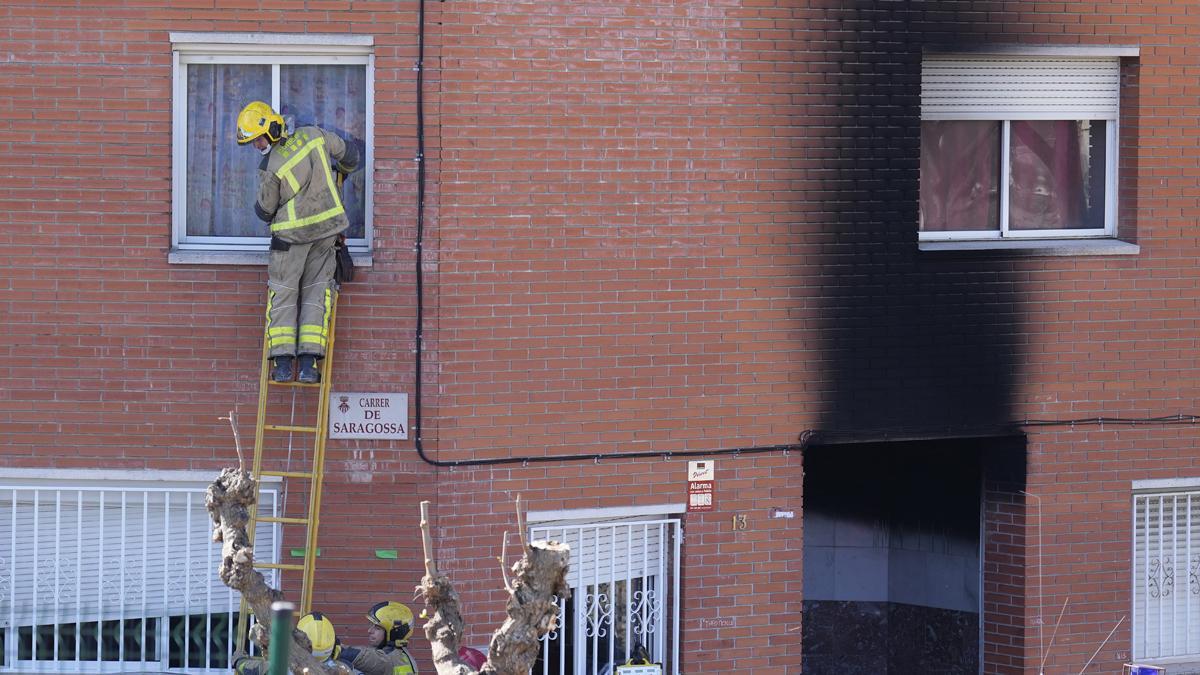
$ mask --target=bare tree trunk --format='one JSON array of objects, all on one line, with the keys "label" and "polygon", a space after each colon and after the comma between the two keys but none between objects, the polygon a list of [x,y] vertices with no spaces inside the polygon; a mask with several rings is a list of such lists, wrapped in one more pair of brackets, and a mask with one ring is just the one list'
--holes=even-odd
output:
[{"label": "bare tree trunk", "polygon": [[512,568],[514,579],[506,609],[508,617],[491,638],[488,661],[481,670],[482,674],[521,675],[529,672],[538,657],[541,637],[555,628],[559,609],[557,600],[569,598],[570,590],[566,580],[570,551],[568,545],[555,542],[535,541],[527,546],[523,557]]},{"label": "bare tree trunk", "polygon": [[424,627],[424,632],[430,644],[435,668],[439,675],[477,675],[475,671],[460,661],[458,655],[459,644],[465,627],[461,614],[459,597],[448,577],[442,574],[435,576],[425,575],[416,590],[425,598],[428,619]]},{"label": "bare tree trunk", "polygon": [[[222,543],[222,557],[218,573],[224,584],[241,593],[262,628],[251,632],[251,636],[264,650],[269,648],[266,638],[269,633],[272,603],[283,598],[282,593],[267,584],[262,574],[254,569],[254,552],[246,530],[249,520],[249,507],[254,504],[256,496],[256,484],[249,471],[227,467],[208,488],[206,494],[206,506],[214,522],[213,541]],[[310,644],[304,632],[293,630],[288,652],[289,667],[293,673],[310,673],[314,675],[332,675],[310,652]]]},{"label": "bare tree trunk", "polygon": [[[437,675],[527,675],[536,661],[540,639],[556,625],[559,599],[566,599],[571,594],[566,579],[569,560],[569,546],[555,542],[536,541],[525,546],[524,555],[512,568],[514,577],[506,609],[508,617],[492,637],[487,661],[478,673],[460,661],[457,654],[464,628],[459,599],[448,577],[437,572],[431,548],[427,508],[429,502],[423,502],[421,523],[426,550],[426,573],[417,589],[424,597],[429,618],[424,629],[431,646]],[[520,510],[518,504],[518,522],[520,527]]]}]

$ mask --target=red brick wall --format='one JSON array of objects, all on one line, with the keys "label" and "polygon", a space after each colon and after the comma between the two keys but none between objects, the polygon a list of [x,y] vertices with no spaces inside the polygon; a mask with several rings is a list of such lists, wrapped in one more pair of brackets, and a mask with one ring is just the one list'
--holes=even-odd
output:
[{"label": "red brick wall", "polygon": [[[1026,418],[1141,417],[1196,411],[1195,159],[1195,14],[1171,2],[842,3],[732,2],[619,3],[587,1],[546,3],[430,2],[426,57],[428,148],[424,434],[428,453],[442,460],[576,453],[705,450],[793,442],[805,428],[851,430],[919,426],[960,432]],[[134,3],[66,8],[31,0],[0,5],[0,213],[4,213],[0,306],[9,337],[0,348],[0,466],[217,469],[233,458],[228,429],[218,418],[237,405],[245,438],[252,432],[265,269],[257,267],[170,265],[170,31],[354,32],[376,36],[375,265],[347,290],[341,308],[336,389],[413,392],[415,2]],[[1143,246],[1138,257],[936,259],[915,253],[918,69],[922,45],[963,41],[1141,45],[1141,58],[1127,67],[1122,122],[1122,232]],[[443,563],[461,585],[476,645],[501,616],[495,555],[516,492],[534,509],[658,504],[683,500],[683,460],[602,461],[434,471],[416,459],[410,443],[331,442],[323,519],[320,605],[356,639],[362,609],[383,593],[407,601],[418,574],[416,503],[434,499]],[[1192,426],[1035,431],[1030,437],[1028,490],[1042,498],[1044,596],[1032,600],[1031,519],[1012,501],[995,504],[998,585],[987,601],[989,672],[1020,672],[1039,659],[1035,619],[1052,622],[1064,599],[1072,598],[1046,668],[1078,669],[1129,607],[1129,480],[1196,475]],[[800,508],[800,457],[795,454],[719,458],[716,513],[685,517],[683,636],[684,670],[775,672],[799,668],[801,521],[769,520],[771,507]],[[1128,619],[1096,660],[1114,669],[1130,642]],[[396,563],[374,558],[378,547],[402,551]],[[716,636],[701,620],[733,618]],[[747,514],[747,531],[727,528],[736,513]]]},{"label": "red brick wall", "polygon": [[[237,407],[243,443],[252,444],[258,387],[266,266],[169,265],[171,196],[171,31],[369,32],[376,42],[375,264],[341,299],[334,388],[352,391],[411,391],[412,376],[415,181],[415,4],[328,2],[199,3],[165,1],[157,3],[89,3],[82,7],[40,2],[8,2],[0,7],[0,163],[1,244],[5,252],[0,278],[0,307],[7,337],[0,352],[0,467],[217,470],[236,461],[229,425],[218,419]],[[351,644],[365,641],[365,609],[385,595],[408,602],[420,573],[417,503],[435,494],[428,469],[401,443],[329,442],[315,607],[328,610]],[[301,533],[285,528],[286,548],[303,546]],[[377,559],[375,549],[398,550],[399,560]],[[295,486],[288,503],[303,510],[303,496]]]},{"label": "red brick wall", "polygon": [[[438,5],[438,94],[433,104],[440,126],[438,245],[440,391],[438,453],[442,460],[521,455],[715,449],[795,442],[806,424],[802,415],[808,360],[800,356],[802,306],[789,297],[797,255],[789,235],[792,98],[798,91],[791,10],[688,3],[527,3],[466,2]],[[800,509],[800,455],[719,457],[716,512],[684,518],[682,657],[685,671],[774,672],[800,668],[800,520],[771,520],[771,507]],[[504,468],[505,479],[487,484],[485,468],[471,473],[480,482],[455,485],[498,514],[486,516],[441,502],[443,535],[488,555],[456,562],[482,581],[464,599],[475,606],[494,600],[479,628],[500,620],[497,534],[512,521],[506,501],[519,492],[533,510],[678,503],[685,498],[685,460],[605,461]],[[747,530],[732,532],[731,517],[746,514]],[[443,472],[443,491],[456,480]],[[713,628],[715,618],[733,627]]]},{"label": "red brick wall", "polygon": [[1018,486],[1002,481],[986,480],[984,493],[983,585],[982,614],[984,635],[982,659],[986,672],[1023,672],[1027,646],[1037,641],[1027,629],[1036,630],[1037,624],[1026,610],[1028,589],[1033,588],[1038,579],[1027,576],[1027,558],[1037,552],[1027,553],[1026,520],[1023,498],[1017,493]]}]

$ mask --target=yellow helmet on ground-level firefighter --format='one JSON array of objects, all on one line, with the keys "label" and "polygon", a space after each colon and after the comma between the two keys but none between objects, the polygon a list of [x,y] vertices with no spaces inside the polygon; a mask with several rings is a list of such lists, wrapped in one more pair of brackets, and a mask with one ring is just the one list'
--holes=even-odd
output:
[{"label": "yellow helmet on ground-level firefighter", "polygon": [[297,624],[297,628],[307,634],[311,642],[312,654],[317,657],[323,659],[334,656],[334,650],[337,641],[334,627],[331,621],[319,612],[313,612],[300,618]]},{"label": "yellow helmet on ground-level firefighter", "polygon": [[397,647],[405,646],[410,631],[413,618],[412,612],[407,606],[395,601],[388,601],[375,604],[366,616],[368,620],[385,631],[385,642]]},{"label": "yellow helmet on ground-level firefighter", "polygon": [[276,143],[283,138],[285,126],[283,118],[271,108],[270,104],[260,101],[253,101],[245,106],[237,116],[237,143],[246,144],[261,136],[265,135],[271,143]]}]

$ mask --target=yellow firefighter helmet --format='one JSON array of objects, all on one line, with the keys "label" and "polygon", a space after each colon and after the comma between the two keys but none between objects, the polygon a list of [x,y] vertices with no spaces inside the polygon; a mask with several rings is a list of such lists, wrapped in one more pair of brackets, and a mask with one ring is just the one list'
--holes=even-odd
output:
[{"label": "yellow firefighter helmet", "polygon": [[311,642],[312,648],[312,654],[320,659],[326,659],[332,656],[336,642],[336,636],[334,627],[331,621],[318,611],[305,615],[298,620],[297,628],[307,634]]},{"label": "yellow firefighter helmet", "polygon": [[379,602],[372,607],[367,616],[368,621],[384,629],[386,642],[400,648],[406,644],[413,619],[412,611],[406,605],[393,601]]},{"label": "yellow firefighter helmet", "polygon": [[237,116],[237,143],[246,144],[261,136],[265,135],[271,143],[276,143],[283,138],[285,131],[285,123],[283,118],[271,108],[270,104],[260,101],[253,101],[245,106]]}]

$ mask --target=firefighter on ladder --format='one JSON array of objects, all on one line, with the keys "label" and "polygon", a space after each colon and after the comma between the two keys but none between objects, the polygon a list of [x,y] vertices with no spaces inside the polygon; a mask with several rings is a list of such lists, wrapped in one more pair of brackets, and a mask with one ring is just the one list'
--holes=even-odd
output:
[{"label": "firefighter on ladder", "polygon": [[[283,118],[266,103],[257,100],[246,105],[237,117],[237,143],[250,144],[264,156],[259,166],[259,190],[254,212],[270,226],[271,239],[268,269],[267,336],[269,357],[272,361],[271,379],[276,382],[298,381],[311,384],[321,381],[317,362],[325,355],[334,288],[335,248],[339,234],[350,226],[340,196],[341,177],[354,171],[359,163],[358,150],[335,134],[313,125],[289,131]],[[298,361],[298,376],[294,375],[294,362]]]}]

